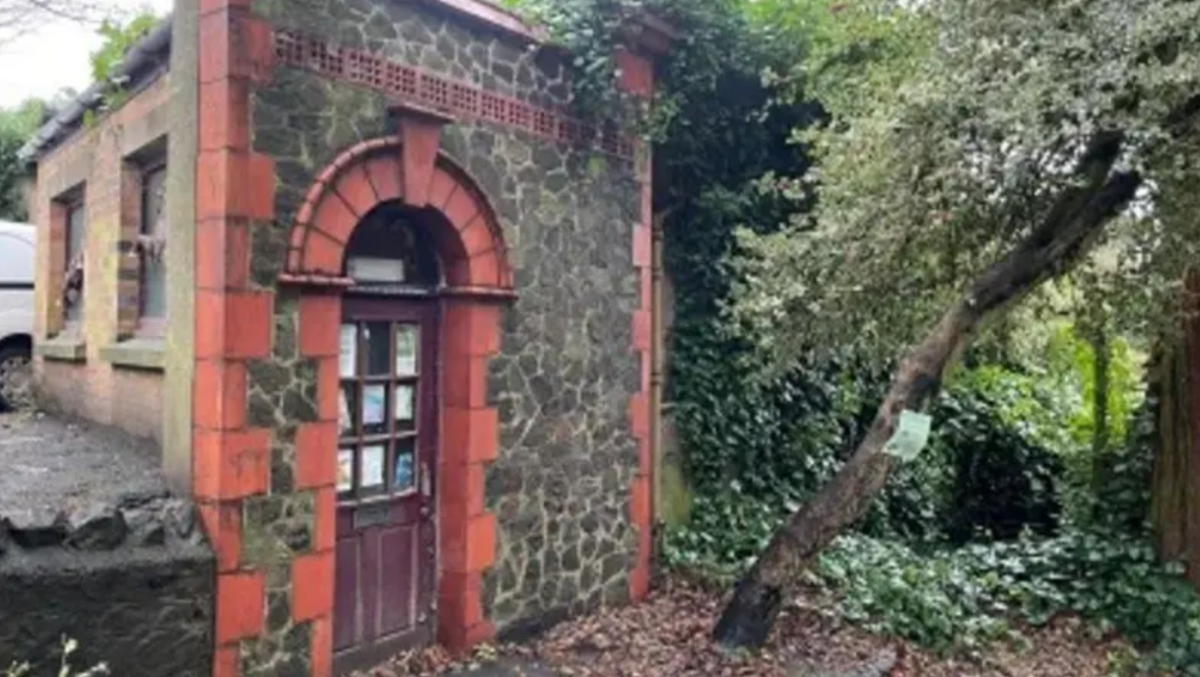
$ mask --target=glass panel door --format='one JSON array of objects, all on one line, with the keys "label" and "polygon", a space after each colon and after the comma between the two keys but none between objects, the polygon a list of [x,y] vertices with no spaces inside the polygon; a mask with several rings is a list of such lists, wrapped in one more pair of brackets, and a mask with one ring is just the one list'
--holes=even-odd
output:
[{"label": "glass panel door", "polygon": [[339,419],[338,495],[343,504],[371,499],[399,497],[415,493],[420,481],[417,451],[419,447],[420,367],[419,363],[420,327],[412,322],[345,322],[341,328]]}]

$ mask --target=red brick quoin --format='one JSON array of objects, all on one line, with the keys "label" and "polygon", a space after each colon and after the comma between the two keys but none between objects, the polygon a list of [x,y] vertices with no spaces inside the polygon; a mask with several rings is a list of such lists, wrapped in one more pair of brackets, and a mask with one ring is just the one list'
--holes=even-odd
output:
[{"label": "red brick quoin", "polygon": [[[298,340],[302,354],[317,360],[320,420],[336,421],[338,327],[341,315],[341,294],[352,282],[343,276],[344,251],[355,227],[366,214],[382,203],[397,200],[414,207],[433,208],[445,218],[429,220],[449,287],[442,301],[442,431],[439,442],[438,530],[439,534],[438,641],[452,649],[463,649],[492,637],[495,629],[483,614],[482,576],[496,558],[496,521],[484,507],[484,466],[496,458],[499,434],[497,412],[486,404],[488,360],[499,351],[500,311],[497,301],[511,297],[513,285],[499,223],[486,198],[464,171],[438,152],[442,121],[432,117],[401,113],[398,135],[363,142],[347,150],[317,177],[295,219],[282,283],[302,286]],[[333,492],[336,434],[315,426],[298,437],[299,481]],[[326,622],[333,607],[333,558],[297,564],[296,577],[302,576],[311,600],[303,610],[304,616]],[[317,505],[317,547],[332,547],[336,505],[331,496]],[[328,626],[321,624],[313,639],[314,676],[327,674],[332,650]]]},{"label": "red brick quoin", "polygon": [[201,0],[196,8],[197,145],[195,163],[194,262],[192,442],[192,488],[203,524],[217,554],[214,677],[236,677],[239,673],[239,643],[262,635],[265,616],[265,572],[241,567],[243,500],[268,492],[271,430],[250,426],[246,420],[247,362],[267,358],[270,352],[273,293],[253,288],[249,280],[249,233],[254,224],[274,219],[275,168],[271,158],[252,151],[249,130],[249,104],[252,88],[269,80],[275,61],[269,24],[250,11],[250,0]]}]

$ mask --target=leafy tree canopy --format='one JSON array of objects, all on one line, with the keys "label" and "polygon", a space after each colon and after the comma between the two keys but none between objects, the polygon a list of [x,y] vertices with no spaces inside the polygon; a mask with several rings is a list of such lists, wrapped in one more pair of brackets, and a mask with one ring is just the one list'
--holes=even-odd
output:
[{"label": "leafy tree canopy", "polygon": [[17,158],[17,154],[27,138],[40,124],[45,106],[40,100],[30,100],[11,110],[0,109],[0,220],[21,221],[27,220],[28,216],[22,190],[23,169]]},{"label": "leafy tree canopy", "polygon": [[127,52],[136,42],[153,29],[159,19],[150,9],[144,9],[135,15],[124,20],[106,19],[100,23],[97,32],[103,39],[101,46],[89,56],[93,80],[97,82],[106,82],[121,64]]},{"label": "leafy tree canopy", "polygon": [[[1070,208],[1063,196],[1086,200],[1119,175],[1137,186],[1137,200],[1036,277],[1039,284],[1080,262],[1075,277],[1092,285],[1103,279],[1108,303],[1133,326],[1147,328],[1177,309],[1183,273],[1196,256],[1195,191],[1187,185],[1195,173],[1197,137],[1193,118],[1200,101],[1200,1],[1154,0],[1133,4],[1120,0],[866,0],[849,4],[824,0],[778,0],[758,3],[757,11],[804,30],[809,39],[806,57],[773,76],[793,101],[815,96],[828,116],[824,124],[795,132],[816,161],[804,176],[768,178],[763,185],[795,199],[816,199],[816,209],[798,213],[781,233],[744,235],[743,280],[730,314],[778,368],[822,347],[857,343],[879,359],[890,359],[922,333],[986,269],[1030,237],[1054,237],[1053,227],[1038,229]],[[1081,158],[1109,141],[1117,157],[1092,184],[1080,169]]]}]

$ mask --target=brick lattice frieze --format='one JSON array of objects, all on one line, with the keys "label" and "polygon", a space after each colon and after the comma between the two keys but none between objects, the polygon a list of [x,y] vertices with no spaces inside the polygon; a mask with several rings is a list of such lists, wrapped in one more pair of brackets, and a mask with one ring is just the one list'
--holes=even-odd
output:
[{"label": "brick lattice frieze", "polygon": [[627,159],[634,157],[635,139],[611,124],[601,127],[584,123],[565,113],[540,107],[388,59],[382,55],[335,45],[296,31],[278,30],[274,35],[275,54],[278,64],[310,70],[326,77],[358,84],[386,94],[399,100],[448,114],[460,120],[480,121],[516,128],[531,134],[571,146],[593,146],[608,154]]}]

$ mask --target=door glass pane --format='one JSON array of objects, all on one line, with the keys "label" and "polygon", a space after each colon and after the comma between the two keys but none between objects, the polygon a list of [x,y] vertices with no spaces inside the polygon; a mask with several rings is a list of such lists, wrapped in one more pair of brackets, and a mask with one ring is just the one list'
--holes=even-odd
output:
[{"label": "door glass pane", "polygon": [[415,429],[415,384],[404,384],[395,387],[393,401],[397,432],[408,432]]},{"label": "door glass pane", "polygon": [[372,322],[365,325],[364,330],[364,338],[366,346],[366,374],[370,376],[390,375],[391,371],[390,360],[391,362],[390,327],[389,323]]},{"label": "door glass pane", "polygon": [[342,493],[352,491],[353,487],[354,461],[354,451],[351,449],[339,449],[338,454],[337,485],[337,492]]},{"label": "door glass pane", "polygon": [[340,348],[339,373],[342,378],[352,378],[357,375],[357,354],[358,350],[357,337],[357,328],[355,324],[349,323],[341,325],[340,333]]},{"label": "door glass pane", "polygon": [[344,437],[353,435],[356,430],[355,419],[354,415],[359,409],[356,385],[350,383],[345,383],[341,385],[339,401],[339,424],[340,436]]},{"label": "door glass pane", "polygon": [[363,399],[361,409],[363,430],[365,435],[373,435],[386,434],[388,430],[387,415],[387,386],[381,385],[366,385],[363,389]]},{"label": "door glass pane", "polygon": [[413,376],[417,374],[418,365],[417,361],[418,331],[416,325],[397,324],[395,337],[396,349],[395,375],[400,376]]},{"label": "door glass pane", "polygon": [[395,458],[393,466],[394,470],[392,491],[403,493],[410,491],[416,487],[416,475],[414,445],[414,440],[410,439],[396,441],[394,448]]},{"label": "door glass pane", "polygon": [[366,491],[378,490],[385,485],[385,446],[381,445],[365,446],[361,451],[360,464],[360,487]]}]

